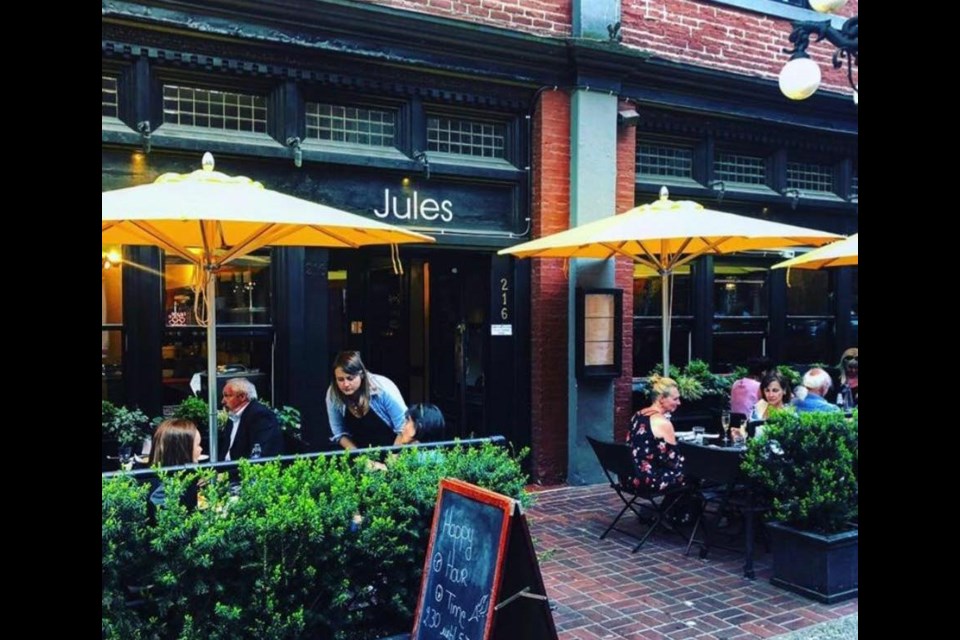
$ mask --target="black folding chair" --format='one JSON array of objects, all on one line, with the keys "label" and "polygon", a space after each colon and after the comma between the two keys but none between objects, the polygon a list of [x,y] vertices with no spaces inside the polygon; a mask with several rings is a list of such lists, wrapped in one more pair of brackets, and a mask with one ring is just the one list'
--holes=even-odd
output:
[{"label": "black folding chair", "polygon": [[[611,486],[625,505],[599,539],[604,539],[612,529],[639,540],[638,544],[632,549],[632,553],[637,552],[655,530],[661,526],[671,531],[677,532],[664,519],[677,502],[678,498],[687,491],[686,487],[674,487],[661,491],[649,490],[643,487],[635,487],[627,480],[636,473],[630,448],[627,444],[598,441],[588,436],[587,439],[593,449],[604,472]],[[646,531],[641,535],[616,526],[619,520],[629,510],[635,514],[640,522],[647,525]],[[649,518],[644,512],[650,513]]]}]

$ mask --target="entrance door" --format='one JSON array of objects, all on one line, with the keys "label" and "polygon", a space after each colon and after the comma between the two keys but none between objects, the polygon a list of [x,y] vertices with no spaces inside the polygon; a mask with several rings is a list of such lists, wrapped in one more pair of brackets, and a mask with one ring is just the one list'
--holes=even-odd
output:
[{"label": "entrance door", "polygon": [[426,305],[428,322],[427,361],[430,372],[429,381],[429,401],[437,405],[445,415],[449,437],[465,437],[486,435],[487,428],[484,411],[485,395],[485,371],[487,356],[487,308],[489,297],[489,258],[485,256],[454,254],[447,256],[438,254],[425,259],[426,280],[429,293]]}]

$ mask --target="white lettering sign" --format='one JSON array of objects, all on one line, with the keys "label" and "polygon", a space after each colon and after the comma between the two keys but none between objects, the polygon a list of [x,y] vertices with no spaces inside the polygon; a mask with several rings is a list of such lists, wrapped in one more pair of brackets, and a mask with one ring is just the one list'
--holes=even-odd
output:
[{"label": "white lettering sign", "polygon": [[384,189],[384,200],[382,210],[375,208],[373,212],[375,216],[382,219],[393,218],[412,222],[421,221],[432,222],[438,219],[443,222],[451,222],[453,218],[453,203],[449,200],[438,201],[432,198],[421,198],[419,193],[415,189],[411,194],[404,196],[391,195],[390,189]]}]

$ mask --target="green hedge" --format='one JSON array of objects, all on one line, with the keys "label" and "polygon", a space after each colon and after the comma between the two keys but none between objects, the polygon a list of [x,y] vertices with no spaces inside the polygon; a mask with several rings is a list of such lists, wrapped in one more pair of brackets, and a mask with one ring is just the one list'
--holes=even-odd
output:
[{"label": "green hedge", "polygon": [[[410,630],[439,480],[446,476],[459,478],[527,502],[523,489],[525,478],[516,459],[503,448],[487,446],[438,452],[404,450],[384,472],[369,471],[363,457],[339,456],[300,460],[282,469],[277,463],[241,464],[239,497],[231,497],[227,483],[214,481],[211,471],[163,478],[168,505],[157,510],[156,523],[148,521],[148,488],[124,476],[102,480],[102,630],[107,638],[374,638]],[[200,491],[209,508],[189,510],[176,501],[186,488],[201,477],[206,483]]]},{"label": "green hedge", "polygon": [[800,413],[790,410],[773,412],[765,425],[762,436],[750,440],[742,469],[772,497],[773,517],[797,528],[824,533],[833,533],[849,529],[849,522],[858,517],[858,411],[854,410],[852,419],[846,419],[841,412],[816,412]]}]

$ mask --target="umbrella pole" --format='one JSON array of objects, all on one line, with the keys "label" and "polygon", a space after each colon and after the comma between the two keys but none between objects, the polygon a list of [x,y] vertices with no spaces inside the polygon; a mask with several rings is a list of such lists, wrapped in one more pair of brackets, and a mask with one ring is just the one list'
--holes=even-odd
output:
[{"label": "umbrella pole", "polygon": [[671,302],[669,294],[669,290],[671,274],[669,270],[663,270],[661,274],[662,321],[662,344],[663,366],[663,377],[669,377],[669,364],[671,320]]},{"label": "umbrella pole", "polygon": [[207,267],[206,297],[207,313],[207,365],[208,399],[209,414],[208,419],[210,458],[211,462],[219,461],[218,452],[218,437],[217,408],[218,392],[216,334],[216,304],[215,289],[216,285],[215,274]]}]

